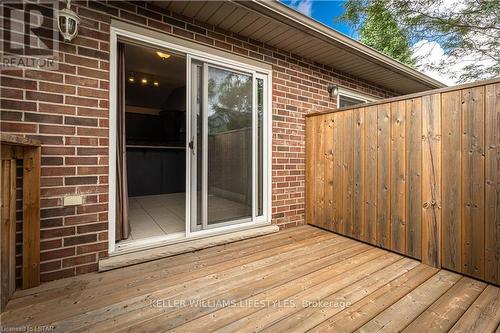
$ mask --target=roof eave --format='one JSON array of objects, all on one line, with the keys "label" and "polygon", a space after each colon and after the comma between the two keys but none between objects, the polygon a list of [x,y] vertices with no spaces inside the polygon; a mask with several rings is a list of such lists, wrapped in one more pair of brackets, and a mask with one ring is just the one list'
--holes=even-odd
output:
[{"label": "roof eave", "polygon": [[416,81],[427,86],[432,89],[446,87],[446,85],[404,64],[385,55],[380,52],[336,31],[301,13],[296,11],[277,0],[269,1],[264,1],[252,0],[250,1],[238,2],[246,7],[250,7],[258,12],[274,18],[286,24],[292,24],[297,28],[305,32],[315,36],[343,46],[346,50],[380,65],[392,71],[414,79]]}]

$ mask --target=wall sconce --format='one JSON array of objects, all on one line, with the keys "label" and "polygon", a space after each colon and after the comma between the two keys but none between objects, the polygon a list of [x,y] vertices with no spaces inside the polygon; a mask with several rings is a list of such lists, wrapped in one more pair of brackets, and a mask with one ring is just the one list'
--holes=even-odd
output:
[{"label": "wall sconce", "polygon": [[58,11],[57,17],[58,21],[58,26],[59,30],[65,41],[69,41],[73,40],[76,36],[78,32],[78,27],[80,23],[80,19],[75,12],[70,9],[71,0],[67,0],[67,7],[63,9]]},{"label": "wall sconce", "polygon": [[338,94],[338,86],[333,84],[329,84],[327,88],[327,90],[330,96],[330,98],[333,96],[335,96],[335,98]]}]

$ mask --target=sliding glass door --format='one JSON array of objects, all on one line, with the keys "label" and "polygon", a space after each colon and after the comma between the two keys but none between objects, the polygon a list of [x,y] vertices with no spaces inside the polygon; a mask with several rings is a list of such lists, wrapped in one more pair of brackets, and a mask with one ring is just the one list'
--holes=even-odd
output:
[{"label": "sliding glass door", "polygon": [[263,161],[263,148],[264,78],[257,73],[196,60],[191,60],[191,141],[189,146],[191,150],[191,194],[190,198],[191,232],[230,225],[255,221],[258,217],[263,215]]}]

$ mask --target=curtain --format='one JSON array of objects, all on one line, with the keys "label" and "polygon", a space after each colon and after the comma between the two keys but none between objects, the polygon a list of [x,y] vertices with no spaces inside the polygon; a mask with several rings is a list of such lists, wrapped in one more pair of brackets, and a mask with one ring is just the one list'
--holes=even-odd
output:
[{"label": "curtain", "polygon": [[116,154],[117,167],[116,184],[116,240],[123,240],[128,238],[131,230],[128,217],[128,195],[127,178],[126,155],[125,115],[125,84],[126,80],[125,65],[125,45],[122,43],[118,43],[117,80],[117,131]]}]

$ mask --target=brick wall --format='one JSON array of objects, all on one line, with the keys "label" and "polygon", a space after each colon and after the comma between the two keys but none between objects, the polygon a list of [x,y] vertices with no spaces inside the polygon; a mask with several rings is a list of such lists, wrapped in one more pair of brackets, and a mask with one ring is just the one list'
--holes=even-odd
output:
[{"label": "brick wall", "polygon": [[[79,1],[73,3],[82,21],[78,37],[70,43],[60,42],[60,62],[58,71],[46,71],[31,69],[18,69],[1,72],[1,131],[19,133],[42,140],[41,218],[41,260],[42,282],[97,270],[97,258],[107,255],[108,164],[109,46],[110,19],[114,17],[180,37],[194,40],[202,44],[262,61],[273,66],[272,108],[273,116],[273,168],[272,172],[273,202],[273,222],[284,228],[304,224],[304,114],[336,107],[335,101],[329,98],[326,88],[329,83],[384,97],[392,96],[393,93],[356,78],[264,44],[159,8],[153,5],[140,3]],[[71,194],[84,194],[84,204],[77,207],[62,207],[62,197]]]}]

